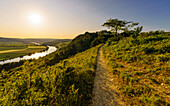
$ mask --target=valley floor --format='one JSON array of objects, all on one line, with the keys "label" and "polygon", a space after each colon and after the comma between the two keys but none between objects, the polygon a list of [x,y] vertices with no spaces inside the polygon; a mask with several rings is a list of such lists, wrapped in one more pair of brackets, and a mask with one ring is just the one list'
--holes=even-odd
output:
[{"label": "valley floor", "polygon": [[46,47],[44,46],[28,46],[28,49],[27,47],[23,48],[25,47],[17,47],[19,48],[15,47],[17,48],[13,47],[8,47],[4,48],[6,47],[1,47],[0,50],[0,61],[6,60],[22,56],[38,52],[40,52],[46,49]]},{"label": "valley floor", "polygon": [[113,75],[111,71],[109,71],[109,69],[104,58],[103,57],[101,47],[98,52],[97,63],[96,75],[94,81],[94,87],[93,92],[94,96],[92,100],[92,105],[95,106],[114,106],[123,105],[123,103],[119,98],[119,94],[116,90],[116,86],[114,84]]},{"label": "valley floor", "polygon": [[22,51],[26,49],[17,49],[15,50],[10,50],[0,51],[0,53],[6,53],[13,52]]}]

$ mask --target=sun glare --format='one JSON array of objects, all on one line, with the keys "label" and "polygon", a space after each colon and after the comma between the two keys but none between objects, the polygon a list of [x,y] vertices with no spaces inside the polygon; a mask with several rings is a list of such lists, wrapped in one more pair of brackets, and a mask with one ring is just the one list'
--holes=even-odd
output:
[{"label": "sun glare", "polygon": [[35,24],[41,24],[42,22],[42,17],[38,14],[31,14],[29,17],[30,21]]}]

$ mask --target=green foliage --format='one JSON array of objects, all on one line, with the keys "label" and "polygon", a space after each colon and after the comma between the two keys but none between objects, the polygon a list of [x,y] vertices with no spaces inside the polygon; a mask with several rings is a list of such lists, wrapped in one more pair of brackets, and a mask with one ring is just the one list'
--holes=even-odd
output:
[{"label": "green foliage", "polygon": [[70,105],[83,105],[91,103],[89,102],[92,96],[92,91],[93,85],[96,66],[96,62],[97,52],[100,45],[98,46],[90,49],[81,53],[79,53],[54,65],[50,66],[46,66],[45,63],[46,60],[42,59],[30,62],[28,61],[24,63],[24,65],[8,71],[2,71],[0,74],[0,98],[1,96],[0,103],[2,105]]},{"label": "green foliage", "polygon": [[91,43],[94,39],[98,37],[98,34],[96,33],[92,33],[86,32],[85,34],[77,36],[76,38],[72,40],[70,44],[69,43],[68,47],[73,47],[74,51],[78,51],[77,52],[85,50],[89,48],[90,48]]},{"label": "green foliage", "polygon": [[135,39],[139,36],[141,31],[142,31],[143,27],[142,25],[141,27],[139,27],[135,28],[133,32],[132,37]]},{"label": "green foliage", "polygon": [[[138,35],[133,37],[133,32],[132,34],[131,32],[132,36],[122,38],[118,41],[114,42],[112,42],[108,38],[108,40],[103,48],[102,48],[104,55],[108,61],[108,63],[112,69],[113,74],[117,84],[120,91],[123,96],[124,101],[131,105],[169,105],[170,103],[169,99],[168,98],[169,88],[168,88],[170,85],[169,81],[170,75],[169,71],[170,59],[169,55],[170,51],[170,44],[169,40],[170,38],[169,34],[163,34],[163,32],[156,32],[155,31],[153,35],[150,35],[154,32],[151,32],[147,33],[142,33]],[[120,67],[122,63],[124,67]],[[165,92],[160,92],[160,90],[162,90]],[[128,40],[129,42],[126,41]]]},{"label": "green foliage", "polygon": [[63,45],[64,43],[64,46],[66,42],[70,42],[72,40],[70,39],[56,39],[58,40],[49,41],[51,42],[46,42],[42,43],[42,45],[47,46],[55,46],[59,47],[57,46],[62,47],[58,45]]},{"label": "green foliage", "polygon": [[[8,104],[19,105],[76,105],[80,105],[89,104],[92,96],[92,92],[94,77],[96,66],[96,60],[98,48],[102,45],[100,45],[90,49],[92,41],[98,37],[98,33],[90,33],[86,32],[86,33],[78,36],[74,39],[66,46],[61,48],[55,52],[47,56],[41,58],[37,60],[24,62],[23,63],[13,64],[17,68],[6,71],[2,71],[1,76],[2,80],[0,80],[1,84],[0,88],[2,88],[0,91],[0,95],[3,99],[0,99],[0,103],[4,105]],[[9,64],[11,68],[14,67]],[[90,50],[85,51],[88,48]]]},{"label": "green foliage", "polygon": [[131,22],[124,21],[117,19],[110,19],[106,21],[102,26],[107,26],[105,27],[111,28],[111,31],[116,33],[116,37],[118,37],[117,34],[118,36],[118,31],[121,30],[122,30],[123,26],[124,28],[126,24],[130,23]]},{"label": "green foliage", "polygon": [[9,42],[11,43],[4,42],[0,42],[0,47],[12,47],[10,48],[15,47],[15,48],[19,47],[17,48],[22,47],[26,47],[32,44],[24,44],[16,42]]},{"label": "green foliage", "polygon": [[91,44],[91,47],[93,47],[97,45],[105,42],[104,37],[98,37],[94,39]]},{"label": "green foliage", "polygon": [[[137,23],[130,21],[129,22],[125,20],[114,19],[110,19],[106,21],[102,26],[105,26],[111,29],[112,32],[115,33],[115,38],[116,36],[118,41],[120,38],[130,36],[132,33],[132,37],[135,38],[139,35],[143,28],[143,26],[135,28],[134,29],[134,30],[131,29],[139,24],[140,23]],[[118,31],[119,33],[120,31],[124,31],[122,33],[118,35]]]},{"label": "green foliage", "polygon": [[141,36],[148,37],[149,36],[153,36],[163,34],[169,34],[167,33],[166,33],[162,30],[157,30],[155,31],[143,32],[142,31]]},{"label": "green foliage", "polygon": [[99,32],[96,33],[98,33],[98,37],[94,39],[91,43],[91,47],[93,47],[102,43],[105,43],[107,40],[108,39],[113,36],[110,31],[103,30]]},{"label": "green foliage", "polygon": [[[10,44],[4,43],[6,44],[0,45],[0,61],[14,58],[26,55],[29,55],[36,52],[40,52],[46,50],[46,47],[44,46],[29,46],[32,44]],[[15,51],[9,51],[11,50],[17,50]]]},{"label": "green foliage", "polygon": [[[62,48],[61,48],[52,55],[51,54],[49,58],[47,55],[46,59],[47,58],[46,64],[49,65],[53,65],[61,60],[65,59],[71,56],[88,49],[91,47],[93,47],[106,41],[107,41],[107,40],[110,36],[111,35],[107,35],[111,33],[108,31],[100,31],[102,32],[91,33],[87,32],[84,34],[82,34],[73,39],[68,45]],[[49,59],[50,58],[52,59]]]},{"label": "green foliage", "polygon": [[70,42],[71,41],[67,42],[63,42],[55,44],[56,47],[58,48],[62,48],[67,46]]},{"label": "green foliage", "polygon": [[154,36],[150,36],[145,38],[140,41],[141,44],[145,44],[150,42],[161,41],[164,39],[169,39],[167,38],[169,37],[160,35],[156,35]]}]

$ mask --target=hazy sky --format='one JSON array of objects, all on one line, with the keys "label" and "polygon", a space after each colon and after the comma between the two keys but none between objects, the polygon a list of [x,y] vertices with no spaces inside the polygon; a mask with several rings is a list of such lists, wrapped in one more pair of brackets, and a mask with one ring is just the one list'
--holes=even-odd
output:
[{"label": "hazy sky", "polygon": [[106,28],[101,26],[107,19],[112,18],[116,18],[124,20],[131,21],[140,22],[140,25],[144,25],[144,31],[161,29],[165,30],[170,29],[170,0],[0,0],[0,37],[24,38],[73,38],[79,34],[83,33],[86,31],[92,32],[93,31],[98,31]]}]

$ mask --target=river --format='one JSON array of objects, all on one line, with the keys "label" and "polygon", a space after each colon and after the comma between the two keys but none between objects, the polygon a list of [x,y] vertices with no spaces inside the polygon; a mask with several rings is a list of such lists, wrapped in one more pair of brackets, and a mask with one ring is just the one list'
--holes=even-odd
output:
[{"label": "river", "polygon": [[22,57],[19,57],[7,60],[3,61],[0,61],[0,65],[7,64],[5,63],[19,62],[21,60],[35,59],[38,59],[40,57],[46,56],[46,55],[56,51],[57,49],[58,48],[51,46],[47,46],[49,47],[48,50],[47,50],[43,52],[36,53],[31,55],[27,55]]}]

